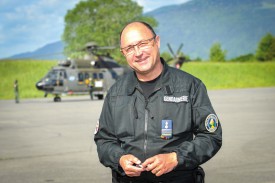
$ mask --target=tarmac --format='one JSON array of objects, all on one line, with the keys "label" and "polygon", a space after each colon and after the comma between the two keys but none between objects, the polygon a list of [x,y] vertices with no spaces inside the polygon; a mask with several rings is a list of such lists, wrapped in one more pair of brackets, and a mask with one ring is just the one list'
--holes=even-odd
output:
[{"label": "tarmac", "polygon": [[[111,173],[110,169],[105,167],[100,164],[93,139],[95,126],[100,114],[101,108],[103,104],[103,100],[97,100],[91,101],[88,96],[82,96],[78,97],[66,97],[62,98],[62,102],[56,103],[51,98],[20,100],[20,104],[16,104],[14,100],[0,100],[0,183],[7,183],[111,183]],[[221,122],[223,130],[223,145],[220,151],[210,160],[201,166],[206,170],[206,183],[275,183],[275,87],[269,88],[238,89],[230,90],[221,90],[209,91],[209,95],[215,110]]]}]

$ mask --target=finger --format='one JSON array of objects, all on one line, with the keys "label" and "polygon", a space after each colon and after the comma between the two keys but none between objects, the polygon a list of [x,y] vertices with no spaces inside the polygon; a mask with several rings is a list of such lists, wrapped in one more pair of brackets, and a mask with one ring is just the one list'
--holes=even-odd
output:
[{"label": "finger", "polygon": [[158,170],[157,168],[158,164],[154,162],[155,163],[149,164],[147,165],[146,169],[147,171]]},{"label": "finger", "polygon": [[148,159],[143,163],[142,164],[143,167],[146,168],[147,171],[150,171],[156,167],[156,164],[154,164],[155,158],[150,158]]},{"label": "finger", "polygon": [[154,169],[159,170],[161,167],[161,163],[156,157],[154,162],[150,164],[150,170],[149,171]]},{"label": "finger", "polygon": [[120,159],[119,164],[120,162],[120,165],[124,171],[128,176],[139,176],[142,171],[144,171],[144,169],[136,167],[134,164],[136,164],[140,163],[140,160],[134,156],[130,154],[126,155],[123,155]]},{"label": "finger", "polygon": [[158,171],[159,173],[160,169],[161,168],[157,167],[155,168],[151,171],[153,174],[157,174]]},{"label": "finger", "polygon": [[120,162],[120,164],[131,165],[136,164],[140,164],[141,162],[138,158],[130,154],[129,155],[125,155],[121,157]]},{"label": "finger", "polygon": [[154,168],[151,172],[154,174],[158,174],[156,173],[162,170],[163,172],[164,168],[163,170],[163,165],[162,164],[158,164],[160,165],[156,166],[156,168]]},{"label": "finger", "polygon": [[141,161],[136,157],[132,155],[131,154],[128,158],[128,165],[134,166],[137,165],[141,164]]},{"label": "finger", "polygon": [[141,164],[141,161],[137,158],[135,157],[132,161],[134,165],[135,164],[137,165]]},{"label": "finger", "polygon": [[160,171],[156,172],[157,173],[154,175],[159,176],[163,175],[163,171],[162,170],[158,170]]},{"label": "finger", "polygon": [[127,176],[132,177],[136,177],[141,175],[141,172],[125,172]]},{"label": "finger", "polygon": [[146,166],[153,163],[154,162],[154,158],[149,158],[145,160],[142,164],[145,168]]},{"label": "finger", "polygon": [[143,169],[135,166],[127,166],[126,169],[125,173],[129,176],[139,176],[140,175],[142,171],[145,171]]}]

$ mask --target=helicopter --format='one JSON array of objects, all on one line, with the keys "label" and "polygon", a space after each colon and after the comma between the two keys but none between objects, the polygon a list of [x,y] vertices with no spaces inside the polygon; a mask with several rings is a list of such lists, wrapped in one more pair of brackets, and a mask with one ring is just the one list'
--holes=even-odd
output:
[{"label": "helicopter", "polygon": [[166,61],[169,63],[170,61],[170,65],[179,69],[185,61],[186,63],[187,61],[187,59],[186,58],[181,51],[181,50],[183,46],[183,44],[181,43],[176,53],[176,55],[174,52],[170,44],[168,42],[167,45],[173,57],[174,58],[172,58]]},{"label": "helicopter", "polygon": [[47,97],[48,93],[54,95],[54,102],[61,102],[61,94],[72,95],[78,95],[89,94],[91,99],[103,99],[107,91],[114,83],[118,77],[128,72],[130,69],[126,67],[123,67],[116,62],[109,54],[98,54],[98,50],[114,49],[116,47],[101,47],[93,42],[85,44],[85,48],[80,51],[86,51],[90,54],[82,59],[69,59],[59,62],[57,66],[55,66],[41,79],[35,85],[38,90],[45,92],[44,97]]}]

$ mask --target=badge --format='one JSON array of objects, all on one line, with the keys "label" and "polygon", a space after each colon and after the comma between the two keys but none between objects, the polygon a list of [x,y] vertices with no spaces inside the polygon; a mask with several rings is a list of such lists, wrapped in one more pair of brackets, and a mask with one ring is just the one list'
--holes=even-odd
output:
[{"label": "badge", "polygon": [[161,138],[167,140],[172,138],[172,131],[173,125],[171,124],[173,124],[172,120],[162,120],[162,125],[161,134]]},{"label": "badge", "polygon": [[94,135],[97,134],[97,133],[99,129],[99,119],[96,124],[95,131],[94,130]]},{"label": "badge", "polygon": [[214,114],[209,114],[206,119],[205,121],[205,125],[206,129],[210,132],[215,132],[217,130],[218,126],[218,119],[216,115]]}]

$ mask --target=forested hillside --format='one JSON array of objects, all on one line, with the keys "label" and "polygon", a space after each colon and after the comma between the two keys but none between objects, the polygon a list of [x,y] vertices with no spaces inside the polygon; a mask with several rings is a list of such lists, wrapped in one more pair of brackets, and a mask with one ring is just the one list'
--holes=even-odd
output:
[{"label": "forested hillside", "polygon": [[[220,43],[223,50],[227,50],[226,60],[251,53],[255,54],[258,44],[262,37],[269,33],[275,36],[275,0],[192,0],[188,2],[178,5],[163,7],[147,13],[144,15],[150,15],[158,21],[158,26],[155,31],[161,36],[161,52],[168,51],[167,43],[171,44],[172,48],[176,51],[180,44],[184,44],[182,51],[193,59],[198,57],[207,60],[209,56],[211,46],[215,43]],[[33,52],[30,52],[17,55],[11,58],[59,59],[62,58],[62,54],[56,55],[51,54],[63,52],[64,44],[61,42],[51,43]],[[106,31],[103,35],[106,37]]]},{"label": "forested hillside", "polygon": [[174,49],[177,49],[180,44],[184,43],[183,52],[193,58],[199,57],[204,59],[208,59],[210,47],[215,43],[219,42],[223,49],[227,50],[227,58],[231,58],[250,53],[254,53],[261,38],[268,32],[275,35],[275,0],[193,0],[186,3],[179,5],[164,7],[148,13],[148,15],[153,16],[159,23],[157,30],[158,34],[160,34],[162,43],[161,50],[168,50],[166,44],[170,43]]}]

